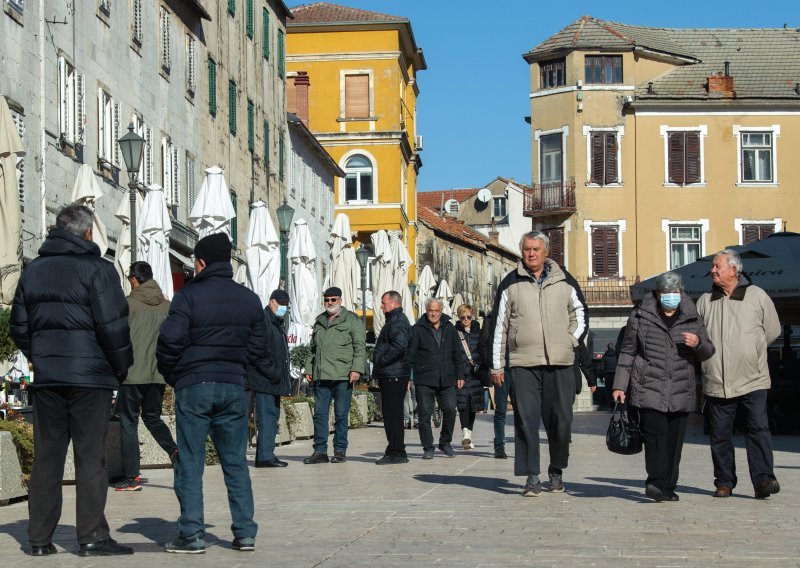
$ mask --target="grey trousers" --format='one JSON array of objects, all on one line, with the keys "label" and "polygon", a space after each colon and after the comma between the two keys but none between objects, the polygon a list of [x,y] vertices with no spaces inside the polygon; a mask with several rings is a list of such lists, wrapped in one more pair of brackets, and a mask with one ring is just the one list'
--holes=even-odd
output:
[{"label": "grey trousers", "polygon": [[561,470],[567,467],[568,463],[572,418],[572,409],[575,398],[575,380],[573,366],[514,367],[510,369],[512,379],[511,396],[514,408],[515,452],[514,474],[520,476],[540,473],[539,426],[543,421],[548,440],[550,456],[549,470],[556,469]]}]

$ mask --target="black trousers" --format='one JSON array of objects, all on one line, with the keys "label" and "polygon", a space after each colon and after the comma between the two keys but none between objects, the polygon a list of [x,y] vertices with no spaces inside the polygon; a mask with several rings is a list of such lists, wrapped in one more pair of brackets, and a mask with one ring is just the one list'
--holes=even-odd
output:
[{"label": "black trousers", "polygon": [[645,465],[647,473],[647,483],[654,485],[665,493],[673,492],[676,486],[679,475],[679,466],[688,420],[688,412],[665,412],[649,409],[639,409],[640,424],[645,446]]},{"label": "black trousers", "polygon": [[29,489],[29,542],[33,547],[50,544],[62,512],[62,482],[67,451],[71,439],[73,444],[76,484],[76,520],[77,538],[79,545],[109,539],[109,528],[104,513],[108,488],[108,475],[106,461],[106,440],[113,392],[106,389],[65,388],[33,389],[34,436],[35,454]]},{"label": "black trousers", "polygon": [[573,367],[569,366],[512,367],[510,373],[512,378],[511,395],[514,412],[515,440],[515,452],[514,475],[540,475],[539,426],[543,422],[548,439],[550,459],[548,471],[555,469],[562,470],[568,466],[570,437],[573,414],[572,409],[575,398],[575,377]]},{"label": "black trousers", "polygon": [[420,440],[424,450],[434,450],[431,420],[433,412],[436,399],[443,415],[439,441],[440,445],[451,445],[456,415],[456,386],[442,387],[427,386],[415,384],[419,422],[419,430]]},{"label": "black trousers", "polygon": [[755,488],[768,479],[775,480],[772,441],[772,437],[769,428],[767,408],[767,389],[761,389],[733,398],[726,399],[710,397],[706,398],[710,421],[710,441],[715,480],[715,486],[735,487],[737,483],[733,437],[733,428],[737,410],[743,413],[745,424],[745,443],[751,481]]},{"label": "black trousers", "polygon": [[403,407],[409,381],[408,377],[396,377],[392,378],[380,378],[380,387],[384,427],[388,443],[385,454],[390,455],[406,456],[404,437]]},{"label": "black trousers", "polygon": [[476,413],[471,406],[471,402],[469,408],[459,411],[459,418],[460,424],[462,428],[466,428],[473,431]]},{"label": "black trousers", "polygon": [[132,479],[138,476],[140,472],[140,451],[138,435],[138,425],[140,412],[144,424],[160,447],[169,455],[177,446],[167,425],[162,421],[161,416],[165,384],[143,384],[141,385],[122,385],[118,392],[117,403],[120,415],[121,435],[123,459],[127,478]]}]

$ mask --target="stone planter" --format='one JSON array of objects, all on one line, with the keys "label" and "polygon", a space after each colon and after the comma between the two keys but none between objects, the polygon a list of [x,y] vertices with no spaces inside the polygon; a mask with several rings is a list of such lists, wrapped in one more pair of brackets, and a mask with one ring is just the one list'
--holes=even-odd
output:
[{"label": "stone planter", "polygon": [[27,496],[27,490],[24,485],[22,479],[22,473],[16,448],[13,442],[12,433],[5,431],[0,431],[0,506],[4,506],[8,504],[10,500]]},{"label": "stone planter", "polygon": [[308,403],[305,402],[293,403],[295,418],[290,427],[291,433],[294,439],[308,439],[313,437],[314,433],[312,409]]},{"label": "stone planter", "polygon": [[[138,427],[138,436],[140,447],[140,467],[145,468],[169,468],[171,465],[168,454],[158,445],[140,419]],[[174,440],[176,437],[175,415],[163,415],[162,419],[168,427]]]},{"label": "stone planter", "polygon": [[276,445],[281,445],[289,443],[293,440],[292,434],[289,428],[287,419],[286,414],[283,408],[281,407],[279,419],[279,424],[278,431],[276,435]]},{"label": "stone planter", "polygon": [[[106,446],[106,458],[109,480],[124,477],[125,474],[122,455],[120,422],[112,420],[109,424]],[[72,442],[70,442],[65,463],[65,467],[63,481],[75,481],[75,474],[73,448]]]},{"label": "stone planter", "polygon": [[353,404],[356,408],[358,413],[361,420],[365,425],[369,423],[368,400],[368,395],[355,395],[353,398]]}]

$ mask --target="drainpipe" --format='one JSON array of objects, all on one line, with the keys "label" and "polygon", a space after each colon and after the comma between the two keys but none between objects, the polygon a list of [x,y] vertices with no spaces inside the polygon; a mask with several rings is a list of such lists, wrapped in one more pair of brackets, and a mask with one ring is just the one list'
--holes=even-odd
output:
[{"label": "drainpipe", "polygon": [[45,0],[39,0],[39,24],[38,28],[39,74],[39,93],[41,93],[39,110],[40,124],[40,216],[41,227],[40,236],[43,242],[47,233],[47,211],[46,186],[47,160],[46,155],[47,151],[46,128],[46,103],[47,97],[43,94],[47,92],[45,85],[46,70],[45,59]]}]

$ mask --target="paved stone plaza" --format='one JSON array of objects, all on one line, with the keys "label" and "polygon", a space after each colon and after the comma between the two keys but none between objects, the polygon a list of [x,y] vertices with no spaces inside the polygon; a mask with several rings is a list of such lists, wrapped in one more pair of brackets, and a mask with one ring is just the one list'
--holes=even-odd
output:
[{"label": "paved stone plaza", "polygon": [[[512,460],[492,459],[492,415],[479,416],[475,428],[476,449],[449,459],[438,452],[434,461],[423,461],[416,431],[410,432],[409,465],[375,466],[372,461],[381,455],[385,442],[380,424],[351,432],[347,464],[302,465],[301,459],[311,453],[311,441],[301,441],[279,448],[278,455],[291,463],[287,469],[251,469],[260,531],[255,554],[231,551],[230,519],[220,467],[208,467],[205,477],[207,551],[206,555],[167,555],[160,546],[174,536],[178,505],[172,489],[172,470],[145,470],[148,482],[141,493],[109,493],[107,514],[114,538],[135,548],[135,556],[113,558],[115,568],[150,566],[339,566],[619,566],[799,566],[800,436],[776,436],[776,473],[783,486],[780,494],[763,502],[752,498],[741,436],[737,438],[737,457],[742,480],[732,499],[712,499],[712,471],[709,450],[698,420],[692,421],[684,449],[678,503],[654,503],[643,497],[644,456],[616,456],[607,451],[603,442],[608,413],[576,414],[570,467],[564,475],[567,493],[521,498],[521,478],[512,477]],[[110,559],[77,558],[74,528],[74,486],[66,486],[63,519],[53,541],[61,552],[55,557],[32,559],[19,549],[26,544],[27,503],[17,503],[0,509],[0,546],[4,566],[111,566]],[[507,428],[509,453],[514,453],[511,424]]]}]

